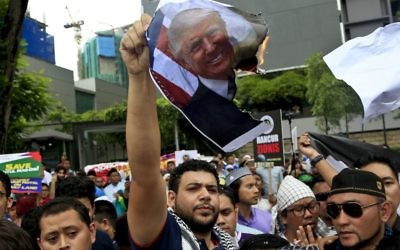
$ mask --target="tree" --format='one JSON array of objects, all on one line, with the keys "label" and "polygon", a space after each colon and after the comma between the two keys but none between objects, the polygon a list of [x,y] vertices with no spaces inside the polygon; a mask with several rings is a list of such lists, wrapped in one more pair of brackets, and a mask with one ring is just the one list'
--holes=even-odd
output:
[{"label": "tree", "polygon": [[0,123],[0,153],[6,153],[8,130],[10,121],[11,107],[11,101],[13,89],[13,82],[15,74],[17,62],[18,49],[22,27],[23,19],[27,8],[28,0],[0,0],[0,69],[0,116],[2,120]]},{"label": "tree", "polygon": [[287,71],[279,75],[270,79],[268,79],[261,75],[255,75],[239,79],[238,82],[238,92],[236,98],[239,102],[240,107],[250,111],[265,111],[279,109],[289,110],[295,106],[302,107],[307,105],[305,95],[307,89],[306,84],[306,79],[301,71]]},{"label": "tree", "polygon": [[317,126],[327,134],[331,127],[340,127],[340,120],[344,118],[346,119],[346,132],[348,132],[347,123],[357,115],[362,114],[362,105],[358,96],[352,88],[344,82],[335,78],[322,58],[322,54],[318,53],[310,57],[307,61],[307,87],[308,85],[307,94],[308,101],[312,106],[312,114],[317,117]]},{"label": "tree", "polygon": [[[3,153],[16,151],[20,150],[22,145],[20,135],[24,130],[29,122],[35,121],[41,119],[51,108],[55,100],[49,95],[49,87],[50,79],[42,76],[40,72],[36,73],[31,73],[24,71],[27,65],[21,51],[17,64],[18,64],[15,77],[13,81],[13,89],[10,101],[10,111],[8,131],[6,137],[6,143],[3,148]],[[23,50],[22,45],[20,50]]]}]

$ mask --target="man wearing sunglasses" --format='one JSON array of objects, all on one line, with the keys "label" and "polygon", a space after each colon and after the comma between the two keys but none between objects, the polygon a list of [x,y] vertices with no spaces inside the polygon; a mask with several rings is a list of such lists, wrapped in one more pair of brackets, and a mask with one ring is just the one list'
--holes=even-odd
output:
[{"label": "man wearing sunglasses", "polygon": [[378,176],[370,172],[346,168],[333,178],[331,191],[327,203],[327,213],[332,218],[332,222],[336,229],[339,238],[331,244],[326,246],[324,250],[339,249],[400,249],[399,237],[394,234],[390,226],[386,225],[393,209],[392,204],[387,201],[383,182]]},{"label": "man wearing sunglasses", "polygon": [[[387,223],[394,229],[400,232],[400,219],[396,211],[400,204],[400,187],[397,170],[393,162],[389,159],[384,157],[373,155],[368,155],[359,159],[353,166],[354,168],[358,168],[362,170],[371,172],[380,177],[383,181],[386,193],[387,200],[391,202],[395,208],[392,213],[390,218]],[[316,167],[327,183],[331,186],[332,179],[337,173],[335,169],[315,150],[311,145],[311,140],[307,133],[306,133],[299,137],[299,148],[302,153],[311,159],[311,163]]]},{"label": "man wearing sunglasses", "polygon": [[326,202],[329,194],[330,188],[330,187],[326,181],[319,175],[315,175],[313,179],[312,186],[311,185],[312,190],[315,195],[316,199],[319,203],[320,205],[319,212],[319,216],[321,220],[325,223],[327,227],[333,227],[331,219],[327,214],[326,209]]}]

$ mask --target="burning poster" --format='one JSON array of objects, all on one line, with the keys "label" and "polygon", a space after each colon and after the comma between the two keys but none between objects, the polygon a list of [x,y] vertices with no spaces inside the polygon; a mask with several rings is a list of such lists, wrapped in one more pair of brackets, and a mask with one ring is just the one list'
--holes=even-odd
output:
[{"label": "burning poster", "polygon": [[237,70],[255,70],[260,62],[259,58],[263,58],[263,51],[268,40],[267,34],[268,30],[263,19],[260,15],[253,15],[230,6],[207,0],[177,0],[173,1],[161,1],[152,20],[147,33],[147,38],[150,51],[150,72],[157,86],[165,97],[188,119],[191,124],[207,138],[226,152],[234,151],[255,138],[262,133],[268,133],[272,127],[261,121],[256,120],[247,113],[240,111],[233,101],[237,88],[235,80]]}]

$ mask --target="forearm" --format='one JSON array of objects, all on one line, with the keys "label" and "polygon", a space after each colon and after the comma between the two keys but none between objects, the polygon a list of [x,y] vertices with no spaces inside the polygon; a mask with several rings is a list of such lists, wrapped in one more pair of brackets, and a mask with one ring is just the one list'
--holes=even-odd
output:
[{"label": "forearm", "polygon": [[311,143],[311,139],[308,135],[307,133],[306,133],[301,136],[300,135],[299,144],[299,148],[301,152],[309,158],[311,162],[315,162],[314,166],[318,171],[318,172],[328,184],[330,187],[332,182],[333,177],[337,174],[336,170],[329,164],[329,162],[324,159],[320,160],[316,163],[315,160],[320,154],[316,149],[312,147]]},{"label": "forearm", "polygon": [[135,180],[138,180],[135,177],[143,171],[148,172],[159,172],[160,140],[160,134],[158,124],[156,98],[156,89],[152,81],[148,72],[143,72],[141,74],[129,77],[129,88],[128,97],[127,116],[126,131],[127,149],[130,166],[134,166],[136,168],[131,168],[132,174]]}]

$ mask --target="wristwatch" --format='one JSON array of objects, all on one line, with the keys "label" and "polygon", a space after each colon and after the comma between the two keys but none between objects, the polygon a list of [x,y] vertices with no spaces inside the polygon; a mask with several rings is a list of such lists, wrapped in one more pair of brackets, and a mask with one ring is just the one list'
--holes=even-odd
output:
[{"label": "wristwatch", "polygon": [[320,154],[318,155],[314,158],[310,160],[310,162],[311,166],[315,167],[315,165],[319,162],[324,159],[324,156]]}]

